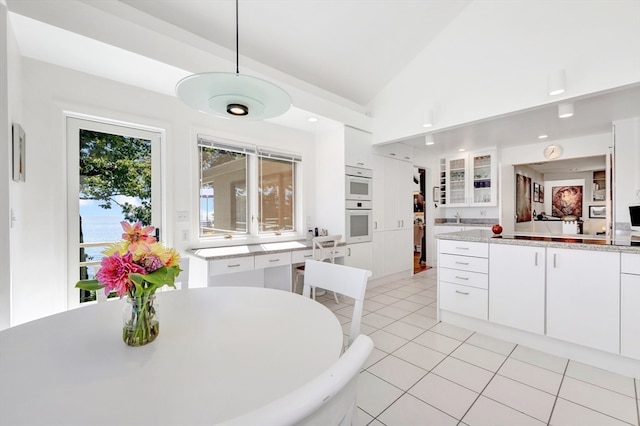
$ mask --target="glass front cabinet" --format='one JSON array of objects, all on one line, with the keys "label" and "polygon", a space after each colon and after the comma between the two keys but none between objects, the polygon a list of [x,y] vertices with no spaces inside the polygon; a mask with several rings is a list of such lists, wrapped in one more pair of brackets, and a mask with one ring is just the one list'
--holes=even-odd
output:
[{"label": "glass front cabinet", "polygon": [[497,168],[495,151],[487,152],[472,152],[446,158],[446,181],[447,207],[482,206],[497,206]]}]

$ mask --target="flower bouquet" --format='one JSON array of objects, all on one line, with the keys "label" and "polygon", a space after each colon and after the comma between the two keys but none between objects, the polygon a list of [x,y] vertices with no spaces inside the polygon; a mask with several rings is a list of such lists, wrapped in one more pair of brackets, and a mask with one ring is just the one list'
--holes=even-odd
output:
[{"label": "flower bouquet", "polygon": [[120,223],[125,231],[122,235],[123,241],[113,244],[104,250],[101,266],[96,275],[96,279],[79,281],[75,287],[86,290],[95,290],[104,289],[107,295],[115,291],[120,298],[127,296],[127,304],[123,319],[123,339],[126,344],[132,346],[141,346],[154,340],[160,332],[155,303],[155,290],[166,285],[175,288],[174,281],[181,271],[179,266],[180,256],[174,249],[167,248],[150,235],[155,228],[151,226],[144,227],[138,222],[134,226],[124,221]]}]

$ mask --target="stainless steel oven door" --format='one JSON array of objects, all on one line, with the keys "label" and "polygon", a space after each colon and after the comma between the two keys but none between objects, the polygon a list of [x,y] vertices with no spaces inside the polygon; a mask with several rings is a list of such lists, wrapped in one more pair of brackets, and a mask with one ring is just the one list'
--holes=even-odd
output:
[{"label": "stainless steel oven door", "polygon": [[372,241],[372,210],[368,209],[346,209],[346,243],[356,243]]}]

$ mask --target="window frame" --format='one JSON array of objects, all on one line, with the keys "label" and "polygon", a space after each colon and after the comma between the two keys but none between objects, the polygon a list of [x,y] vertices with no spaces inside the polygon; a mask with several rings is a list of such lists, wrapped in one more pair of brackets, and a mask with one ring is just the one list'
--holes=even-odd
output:
[{"label": "window frame", "polygon": [[[306,235],[303,229],[303,188],[302,184],[303,168],[303,154],[276,149],[269,146],[253,144],[210,135],[205,133],[198,133],[196,138],[197,162],[196,170],[197,174],[196,185],[196,212],[197,221],[194,229],[197,241],[193,248],[211,247],[298,240]],[[234,234],[230,237],[221,234],[209,236],[200,235],[200,178],[202,170],[200,151],[201,146],[220,149],[225,149],[246,154],[247,158],[247,171],[246,176],[248,221],[247,232],[243,234]],[[290,161],[293,165],[293,189],[294,193],[293,212],[293,231],[285,231],[261,232],[258,221],[260,205],[260,194],[258,189],[260,185],[259,164],[260,157],[277,160]]]}]

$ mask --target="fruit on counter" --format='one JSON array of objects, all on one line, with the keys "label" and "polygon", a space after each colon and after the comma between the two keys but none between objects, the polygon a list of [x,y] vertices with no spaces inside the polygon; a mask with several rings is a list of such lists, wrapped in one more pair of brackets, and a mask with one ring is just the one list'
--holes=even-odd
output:
[{"label": "fruit on counter", "polygon": [[493,224],[492,231],[495,234],[501,234],[503,230],[502,226],[501,226],[498,224],[494,225]]}]

